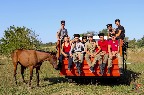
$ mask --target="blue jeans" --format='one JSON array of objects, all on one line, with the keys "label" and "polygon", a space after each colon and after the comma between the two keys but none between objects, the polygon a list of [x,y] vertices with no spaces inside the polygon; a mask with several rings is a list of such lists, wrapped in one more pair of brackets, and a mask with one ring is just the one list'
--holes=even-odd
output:
[{"label": "blue jeans", "polygon": [[[74,59],[70,57],[69,52],[66,52],[64,53],[68,55],[68,68],[71,68],[72,66],[73,60]],[[64,56],[62,53],[59,58],[59,61],[62,66]]]}]

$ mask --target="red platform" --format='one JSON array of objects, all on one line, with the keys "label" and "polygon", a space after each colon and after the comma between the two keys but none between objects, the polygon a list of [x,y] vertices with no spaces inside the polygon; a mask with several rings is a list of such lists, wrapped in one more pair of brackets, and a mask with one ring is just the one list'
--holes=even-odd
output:
[{"label": "red platform", "polygon": [[[71,69],[71,71],[68,71],[68,60],[66,57],[63,61],[62,70],[61,68],[60,75],[69,76],[79,76],[77,72],[77,67],[76,69],[74,62]],[[99,65],[99,61],[96,65],[95,68],[95,72],[94,73],[90,72],[89,68],[90,68],[87,63],[85,59],[84,60],[82,64],[82,68],[81,66],[82,73],[81,76],[102,76],[98,73],[100,72]],[[115,58],[114,57],[113,62],[111,70],[111,73],[109,74],[107,74],[107,66],[106,64],[105,72],[103,76],[108,76],[119,77],[120,76],[118,64],[118,60],[119,59]],[[93,60],[92,58],[91,60]]]}]

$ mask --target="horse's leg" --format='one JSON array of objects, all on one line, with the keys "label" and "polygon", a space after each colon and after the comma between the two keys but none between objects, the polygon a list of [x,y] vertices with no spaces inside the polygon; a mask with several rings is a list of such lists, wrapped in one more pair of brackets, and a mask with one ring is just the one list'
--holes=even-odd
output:
[{"label": "horse's leg", "polygon": [[14,79],[17,86],[17,81],[16,76],[17,72],[16,74],[17,68],[18,63],[17,62],[13,62],[14,68]]},{"label": "horse's leg", "polygon": [[21,65],[21,72],[22,78],[24,83],[26,83],[24,79],[24,73],[25,67]]},{"label": "horse's leg", "polygon": [[39,73],[40,67],[37,67],[36,70],[37,82],[37,86],[39,86]]},{"label": "horse's leg", "polygon": [[31,82],[33,75],[33,66],[30,66],[30,76],[29,85],[31,88]]}]

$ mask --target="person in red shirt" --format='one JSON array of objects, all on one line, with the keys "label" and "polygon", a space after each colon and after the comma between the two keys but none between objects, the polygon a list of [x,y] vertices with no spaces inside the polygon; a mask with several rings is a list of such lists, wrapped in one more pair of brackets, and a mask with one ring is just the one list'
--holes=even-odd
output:
[{"label": "person in red shirt", "polygon": [[68,35],[64,35],[64,43],[62,45],[61,54],[59,60],[59,65],[60,69],[63,62],[63,59],[64,57],[68,57],[68,70],[70,70],[72,65],[73,60],[72,57],[71,58],[69,53],[71,48],[71,44],[69,40]]},{"label": "person in red shirt", "polygon": [[103,61],[104,62],[100,63],[100,74],[103,75],[104,73],[105,66],[107,62],[108,58],[108,41],[104,39],[104,33],[102,33],[98,34],[98,35],[100,39],[98,42],[98,44],[100,47],[101,48],[100,55],[103,56]]},{"label": "person in red shirt", "polygon": [[108,43],[108,50],[109,54],[108,63],[108,74],[110,74],[110,69],[112,66],[112,61],[113,57],[118,57],[118,63],[120,74],[122,74],[122,57],[120,56],[119,47],[119,43],[117,39],[116,41],[116,35],[114,34],[112,34],[112,41],[111,39]]}]

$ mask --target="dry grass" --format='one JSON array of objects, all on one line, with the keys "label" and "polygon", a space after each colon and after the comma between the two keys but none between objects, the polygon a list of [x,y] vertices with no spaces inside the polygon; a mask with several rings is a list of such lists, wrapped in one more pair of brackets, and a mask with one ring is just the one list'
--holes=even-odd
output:
[{"label": "dry grass", "polygon": [[[133,76],[130,85],[126,85],[118,83],[115,83],[118,81],[112,81],[111,78],[109,82],[112,82],[110,83],[99,83],[99,82],[95,84],[84,84],[70,83],[63,77],[59,76],[59,71],[55,71],[52,67],[48,62],[44,62],[41,68],[40,77],[40,86],[42,87],[36,87],[36,79],[35,72],[34,70],[34,75],[32,83],[33,89],[29,89],[28,84],[24,84],[22,83],[22,79],[20,73],[20,67],[18,67],[17,73],[18,85],[16,86],[14,82],[13,75],[13,66],[10,59],[5,58],[1,57],[0,60],[0,95],[17,95],[21,94],[32,95],[126,95],[124,94],[131,95],[144,95],[144,62],[140,60],[144,54],[143,52],[138,53],[140,54],[134,55],[136,53],[132,52],[129,52],[129,56],[128,58],[129,62],[132,62],[132,64],[128,65],[129,74],[130,72]],[[132,86],[133,88],[134,84],[141,84],[140,88],[137,90],[132,91]],[[29,69],[26,69],[25,74],[25,78],[27,81],[28,83],[29,77]],[[133,59],[135,58],[136,60]],[[107,81],[109,80],[104,80]]]},{"label": "dry grass", "polygon": [[128,53],[128,60],[126,61],[133,63],[143,63],[144,61],[144,48],[141,48],[137,49],[128,49],[127,55]]}]

